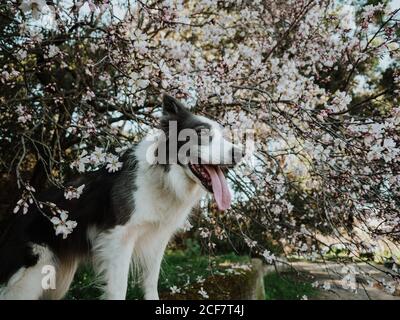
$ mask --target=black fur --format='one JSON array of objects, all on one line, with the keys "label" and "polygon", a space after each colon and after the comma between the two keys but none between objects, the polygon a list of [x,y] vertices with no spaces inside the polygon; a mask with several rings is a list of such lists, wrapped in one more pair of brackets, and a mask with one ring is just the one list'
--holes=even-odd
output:
[{"label": "black fur", "polygon": [[[211,126],[207,123],[203,122],[186,108],[183,105],[183,104],[174,98],[168,95],[163,95],[163,116],[160,122],[160,127],[166,134],[166,139],[165,144],[161,144],[161,147],[165,147],[165,150],[158,150],[161,154],[165,154],[166,161],[170,163],[173,158],[172,162],[182,165],[176,157],[176,151],[172,153],[172,158],[168,157],[170,156],[170,139],[175,146],[176,144],[177,150],[178,150],[189,141],[189,137],[186,137],[186,140],[178,140],[178,133],[185,129],[193,129],[197,135],[197,143],[199,144],[204,143],[204,136],[201,135],[202,131],[200,130],[211,129]],[[171,122],[175,122],[177,127],[176,132],[169,132]],[[207,143],[211,142],[211,136]],[[164,159],[161,155],[158,159]],[[201,162],[199,158],[196,162]]]},{"label": "black fur", "polygon": [[[56,236],[53,224],[32,204],[27,214],[17,213],[11,221],[9,225],[0,238],[0,284],[7,282],[12,275],[20,268],[33,266],[37,261],[37,257],[32,253],[31,244],[39,244],[48,246],[59,258],[70,255],[86,255],[89,251],[91,245],[88,240],[87,233],[89,227],[95,227],[99,230],[106,230],[118,225],[126,223],[133,212],[134,204],[133,194],[136,188],[135,181],[137,163],[131,151],[122,156],[123,168],[118,172],[110,173],[104,168],[97,171],[88,173],[70,181],[67,186],[78,186],[85,184],[84,191],[79,199],[66,200],[62,191],[54,187],[44,192],[38,196],[38,200],[54,202],[59,208],[69,212],[68,219],[77,221],[77,226],[67,238],[63,239],[61,235]],[[47,208],[42,210],[51,216]]]}]

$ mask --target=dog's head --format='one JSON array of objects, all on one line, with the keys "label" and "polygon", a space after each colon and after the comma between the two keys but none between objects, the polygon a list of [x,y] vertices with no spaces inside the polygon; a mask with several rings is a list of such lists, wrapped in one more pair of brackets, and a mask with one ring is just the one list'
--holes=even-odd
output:
[{"label": "dog's head", "polygon": [[224,137],[223,131],[223,127],[216,122],[205,117],[192,114],[181,102],[168,95],[163,95],[163,116],[161,120],[161,127],[165,134],[166,138],[166,155],[170,164],[174,162],[182,167],[189,178],[202,186],[209,192],[213,193],[217,204],[220,210],[225,210],[230,207],[231,201],[231,195],[227,183],[225,175],[228,169],[233,167],[240,162],[244,155],[244,150],[241,146],[233,144]]}]

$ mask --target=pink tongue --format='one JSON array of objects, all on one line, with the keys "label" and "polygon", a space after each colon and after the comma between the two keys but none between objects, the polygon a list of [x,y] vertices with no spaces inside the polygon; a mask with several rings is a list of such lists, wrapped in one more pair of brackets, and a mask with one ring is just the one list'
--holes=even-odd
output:
[{"label": "pink tongue", "polygon": [[206,169],[211,178],[211,182],[214,195],[218,208],[222,211],[230,208],[231,202],[231,195],[224,175],[219,167],[205,165],[205,169]]}]

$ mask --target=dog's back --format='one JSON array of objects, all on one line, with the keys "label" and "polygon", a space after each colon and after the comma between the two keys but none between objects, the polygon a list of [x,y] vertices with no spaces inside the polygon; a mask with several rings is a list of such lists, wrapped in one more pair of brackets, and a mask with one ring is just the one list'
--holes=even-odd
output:
[{"label": "dog's back", "polygon": [[[64,257],[86,257],[92,247],[88,235],[90,229],[95,229],[99,232],[124,223],[128,220],[133,210],[133,203],[131,199],[134,187],[135,160],[133,156],[128,154],[122,158],[124,165],[120,172],[109,173],[105,168],[79,176],[66,185],[69,186],[78,187],[83,184],[85,185],[83,194],[77,199],[66,200],[63,191],[55,187],[50,188],[36,197],[38,201],[54,203],[59,208],[68,212],[68,220],[77,221],[77,226],[70,235],[65,239],[55,234],[54,226],[50,220],[53,215],[45,204],[41,210],[32,203],[27,214],[18,213],[10,219],[6,227],[0,235],[0,286],[5,285],[18,270],[31,267],[37,264],[40,258],[33,248],[37,245],[50,249],[57,261],[64,260]],[[131,179],[128,183],[127,179]]]}]

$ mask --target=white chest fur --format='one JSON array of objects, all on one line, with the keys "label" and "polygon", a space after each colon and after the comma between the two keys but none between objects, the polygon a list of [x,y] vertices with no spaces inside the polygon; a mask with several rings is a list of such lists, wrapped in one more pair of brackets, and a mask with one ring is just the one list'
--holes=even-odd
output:
[{"label": "white chest fur", "polygon": [[135,209],[129,222],[130,226],[135,226],[149,224],[159,225],[173,232],[183,224],[192,209],[199,201],[205,192],[201,186],[190,178],[185,172],[183,167],[177,164],[171,164],[167,170],[158,165],[152,165],[149,154],[155,145],[153,139],[144,139],[135,151],[135,156],[137,160],[136,187],[134,194]]},{"label": "white chest fur", "polygon": [[159,166],[151,166],[146,162],[138,160],[134,194],[135,207],[130,219],[125,225],[119,226],[110,231],[97,236],[93,241],[94,260],[99,272],[105,274],[105,279],[108,284],[104,291],[107,298],[120,299],[125,297],[127,277],[131,256],[136,270],[141,273],[146,299],[158,299],[157,286],[158,276],[162,258],[165,249],[173,234],[181,227],[193,208],[198,202],[204,193],[201,187],[189,178],[179,165],[171,165],[168,171]]},{"label": "white chest fur", "polygon": [[152,167],[146,164],[139,163],[136,181],[137,189],[134,194],[135,204],[135,210],[129,223],[133,225],[140,225],[149,223],[154,224],[160,224],[163,228],[172,229],[178,228],[183,224],[193,207],[198,203],[200,199],[205,193],[201,187],[187,176],[182,168],[178,165],[171,165],[168,171],[158,167]]}]

